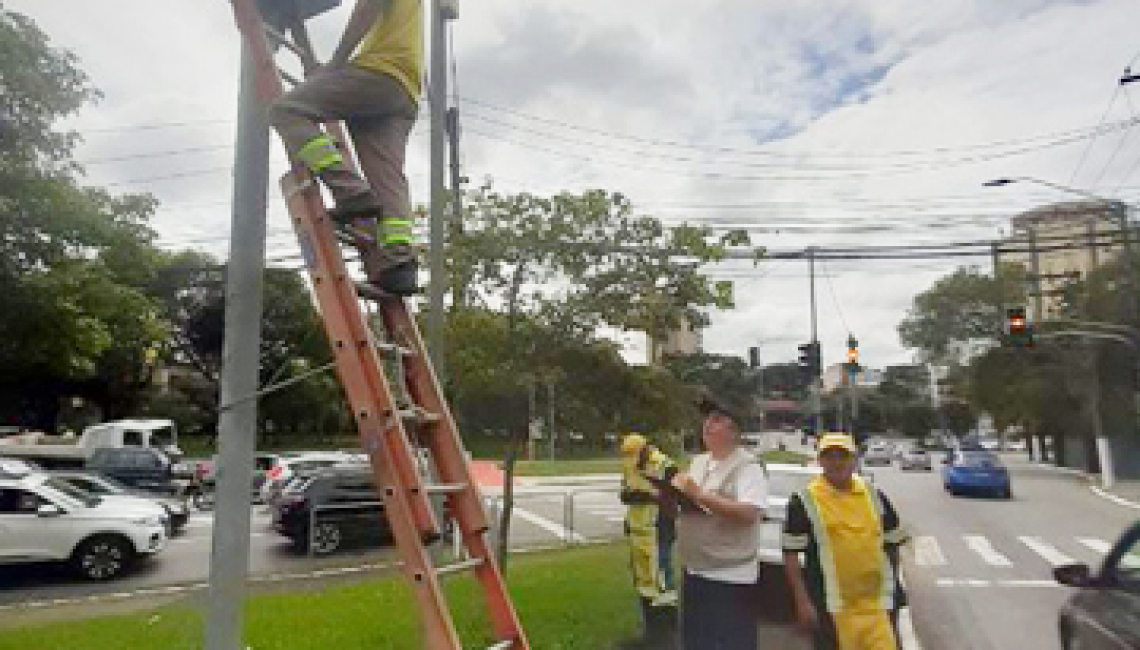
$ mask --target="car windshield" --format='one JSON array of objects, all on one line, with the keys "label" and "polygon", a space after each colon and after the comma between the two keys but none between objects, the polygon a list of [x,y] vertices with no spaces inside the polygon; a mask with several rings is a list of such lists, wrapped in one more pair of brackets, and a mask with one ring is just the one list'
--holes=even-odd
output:
[{"label": "car windshield", "polygon": [[1001,467],[1002,465],[1000,460],[992,454],[987,453],[967,452],[959,455],[956,465],[957,464],[970,467]]},{"label": "car windshield", "polygon": [[174,445],[175,436],[173,428],[169,426],[166,426],[150,430],[150,446],[161,449]]},{"label": "car windshield", "polygon": [[44,481],[43,485],[61,495],[71,500],[79,503],[87,507],[95,507],[101,502],[100,498],[75,486],[64,480],[53,477]]}]

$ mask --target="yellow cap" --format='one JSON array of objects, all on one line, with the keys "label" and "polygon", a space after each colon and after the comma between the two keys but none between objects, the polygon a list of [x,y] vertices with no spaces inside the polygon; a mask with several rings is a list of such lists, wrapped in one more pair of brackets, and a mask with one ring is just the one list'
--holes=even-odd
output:
[{"label": "yellow cap", "polygon": [[857,454],[857,448],[855,443],[851,436],[843,433],[829,433],[821,436],[818,445],[818,452],[822,453],[825,449],[843,449],[853,454]]},{"label": "yellow cap", "polygon": [[621,452],[624,454],[631,454],[638,453],[647,445],[647,441],[645,437],[639,434],[633,433],[629,433],[623,439],[621,445]]}]

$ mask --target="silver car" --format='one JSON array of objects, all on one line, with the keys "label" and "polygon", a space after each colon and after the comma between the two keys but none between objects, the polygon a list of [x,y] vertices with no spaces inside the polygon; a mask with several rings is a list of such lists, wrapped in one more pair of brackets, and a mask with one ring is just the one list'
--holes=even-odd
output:
[{"label": "silver car", "polygon": [[903,452],[899,459],[899,465],[900,469],[905,470],[917,469],[927,471],[932,471],[932,463],[930,455],[926,450],[919,448],[911,448]]}]

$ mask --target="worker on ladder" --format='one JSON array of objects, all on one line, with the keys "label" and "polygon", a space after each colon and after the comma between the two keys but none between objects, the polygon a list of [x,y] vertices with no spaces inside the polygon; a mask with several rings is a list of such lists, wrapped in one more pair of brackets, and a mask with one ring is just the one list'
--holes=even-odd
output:
[{"label": "worker on ladder", "polygon": [[[423,77],[423,0],[358,0],[332,57],[270,107],[270,119],[291,154],[326,185],[337,205],[328,213],[358,245],[370,285],[391,295],[404,296],[416,293],[418,264],[411,245],[413,220],[404,163],[408,137],[417,117]],[[336,142],[320,128],[321,123],[344,120],[353,141],[365,179],[354,171]],[[261,0],[265,2],[291,2],[296,0]]]},{"label": "worker on ladder", "polygon": [[[678,469],[672,459],[651,445],[643,435],[631,433],[623,438],[621,445],[623,478],[620,499],[627,507],[625,524],[631,550],[631,564],[635,586],[639,596],[644,622],[644,640],[651,648],[667,640],[675,631],[677,595],[671,576],[661,576],[660,545],[660,523],[669,524],[673,521],[659,522],[659,516],[675,517],[675,513],[662,513],[663,495],[655,484],[666,485]],[[676,503],[665,499],[665,507],[676,508]],[[671,561],[665,565],[671,567]]]}]

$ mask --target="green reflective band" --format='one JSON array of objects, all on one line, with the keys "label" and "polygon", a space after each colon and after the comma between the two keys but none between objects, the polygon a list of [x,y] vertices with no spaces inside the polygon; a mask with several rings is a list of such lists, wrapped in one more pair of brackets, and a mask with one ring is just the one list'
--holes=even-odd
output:
[{"label": "green reflective band", "polygon": [[335,165],[343,163],[343,159],[335,143],[326,134],[315,138],[307,143],[296,152],[297,157],[314,172],[318,174]]},{"label": "green reflective band", "polygon": [[414,220],[405,218],[384,218],[382,221],[383,243],[390,244],[411,244],[413,241],[413,228]]}]

